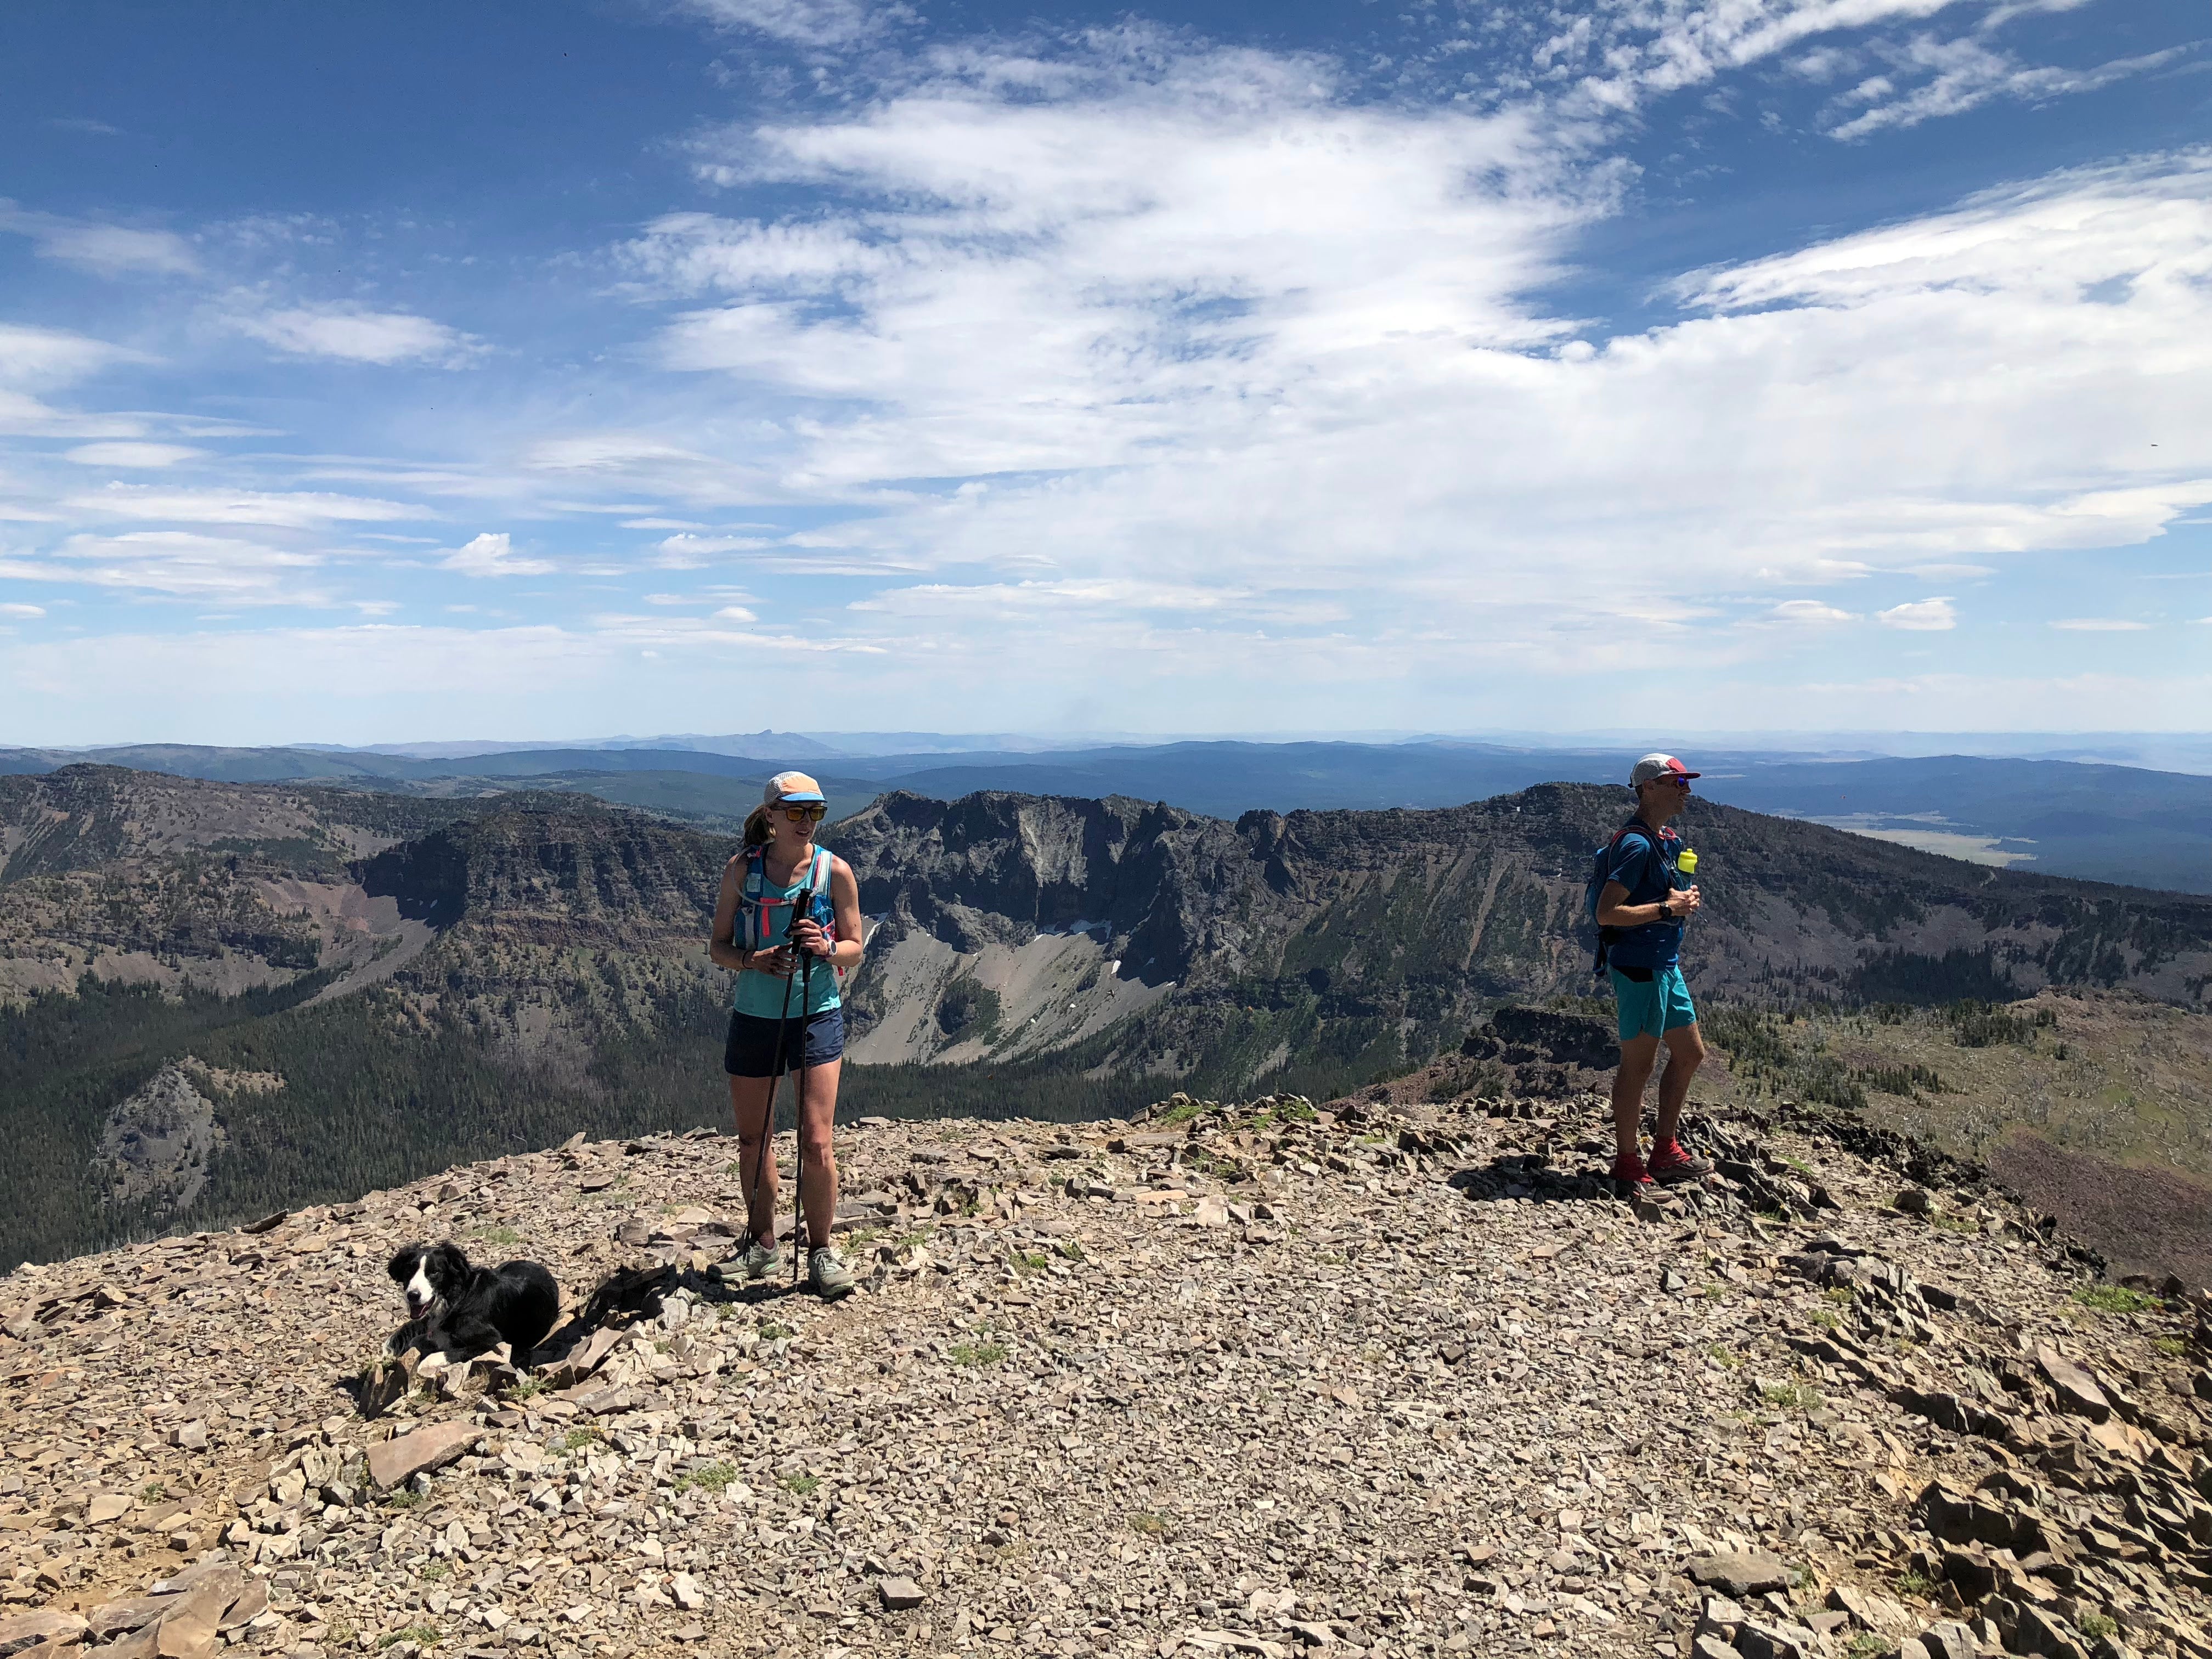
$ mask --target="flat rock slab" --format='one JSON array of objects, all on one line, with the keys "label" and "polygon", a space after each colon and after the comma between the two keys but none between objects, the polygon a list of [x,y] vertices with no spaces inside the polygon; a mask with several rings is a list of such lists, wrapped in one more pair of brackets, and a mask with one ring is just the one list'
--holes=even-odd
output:
[{"label": "flat rock slab", "polygon": [[104,1642],[117,1635],[138,1630],[159,1619],[177,1606],[179,1598],[173,1595],[141,1595],[108,1603],[96,1608],[89,1617],[89,1628],[93,1636]]},{"label": "flat rock slab", "polygon": [[902,1610],[920,1607],[926,1598],[922,1589],[910,1577],[886,1577],[878,1581],[878,1589],[884,1607],[890,1610]]},{"label": "flat rock slab", "polygon": [[74,1613],[46,1609],[0,1615],[0,1652],[12,1652],[36,1643],[82,1641],[88,1628],[86,1620]]},{"label": "flat rock slab", "polygon": [[370,1476],[380,1487],[389,1488],[406,1481],[418,1473],[439,1468],[458,1458],[483,1431],[471,1422],[438,1424],[369,1447],[367,1462]]},{"label": "flat rock slab", "polygon": [[1748,1551],[1695,1558],[1687,1563],[1684,1571],[1695,1582],[1740,1601],[1771,1591],[1789,1588],[1790,1569],[1778,1558],[1762,1552]]},{"label": "flat rock slab", "polygon": [[2063,1408],[2076,1415],[2086,1417],[2094,1423],[2104,1423],[2112,1413],[2109,1400],[2084,1368],[2061,1355],[2047,1345],[2038,1346],[2035,1356],[2037,1365],[2058,1394]]}]

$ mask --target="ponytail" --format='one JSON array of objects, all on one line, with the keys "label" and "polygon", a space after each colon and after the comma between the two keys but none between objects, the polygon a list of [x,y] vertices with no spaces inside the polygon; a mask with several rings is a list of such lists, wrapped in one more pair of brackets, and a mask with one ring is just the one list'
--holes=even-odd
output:
[{"label": "ponytail", "polygon": [[764,805],[754,809],[744,821],[742,834],[744,848],[748,854],[765,848],[772,839],[770,813],[768,806]]}]

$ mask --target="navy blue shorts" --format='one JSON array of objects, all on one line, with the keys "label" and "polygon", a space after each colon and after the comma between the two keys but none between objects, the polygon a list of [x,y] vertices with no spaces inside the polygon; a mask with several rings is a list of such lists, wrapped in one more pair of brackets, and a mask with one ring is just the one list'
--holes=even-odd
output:
[{"label": "navy blue shorts", "polygon": [[725,1072],[732,1077],[769,1078],[785,1074],[802,1065],[811,1069],[840,1059],[845,1045],[845,1028],[842,1007],[831,1007],[803,1020],[793,1018],[784,1034],[783,1064],[780,1071],[777,1065],[779,1029],[785,1024],[780,1020],[732,1012],[726,1042]]}]

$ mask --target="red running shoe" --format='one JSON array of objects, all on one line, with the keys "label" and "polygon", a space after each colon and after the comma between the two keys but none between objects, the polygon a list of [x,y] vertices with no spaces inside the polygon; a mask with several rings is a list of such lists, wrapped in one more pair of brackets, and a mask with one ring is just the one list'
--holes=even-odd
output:
[{"label": "red running shoe", "polygon": [[1622,1197],[1632,1197],[1653,1182],[1642,1158],[1632,1153],[1617,1157],[1613,1171],[1613,1178]]},{"label": "red running shoe", "polygon": [[1677,1140],[1670,1139],[1654,1148],[1649,1167],[1650,1176],[1659,1182],[1670,1185],[1696,1179],[1712,1172],[1715,1166],[1710,1158],[1691,1155]]}]

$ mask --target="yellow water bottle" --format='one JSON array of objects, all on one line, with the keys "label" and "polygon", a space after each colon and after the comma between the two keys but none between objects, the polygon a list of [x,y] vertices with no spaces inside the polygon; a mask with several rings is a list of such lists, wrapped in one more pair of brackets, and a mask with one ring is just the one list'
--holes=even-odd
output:
[{"label": "yellow water bottle", "polygon": [[1686,847],[1678,856],[1677,867],[1684,876],[1694,876],[1697,866],[1698,859],[1694,850]]}]

